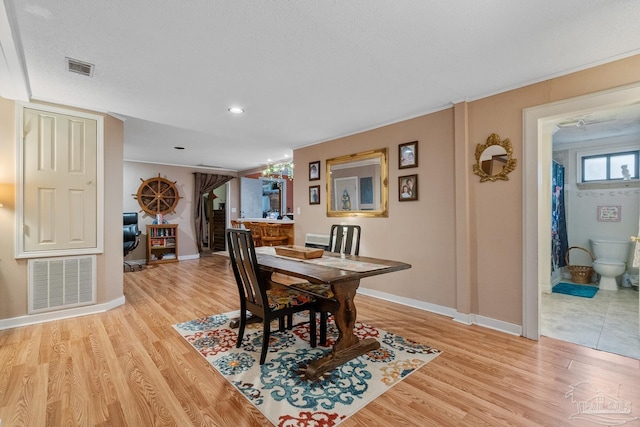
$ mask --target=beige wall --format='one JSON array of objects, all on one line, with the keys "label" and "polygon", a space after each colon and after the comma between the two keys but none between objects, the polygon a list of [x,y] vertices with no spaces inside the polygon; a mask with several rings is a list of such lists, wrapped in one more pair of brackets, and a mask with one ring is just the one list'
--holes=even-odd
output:
[{"label": "beige wall", "polygon": [[[400,260],[413,264],[412,269],[387,275],[363,279],[362,287],[449,307],[455,307],[455,273],[454,170],[454,125],[453,111],[450,109],[348,137],[294,151],[294,163],[304,171],[296,174],[294,190],[294,205],[302,210],[299,215],[296,210],[296,244],[303,244],[305,233],[321,233],[328,234],[331,224],[343,222],[360,224],[362,228],[360,255]],[[390,196],[389,218],[330,218],[326,216],[326,159],[384,147],[388,148]],[[398,170],[398,144],[419,140],[419,167]],[[418,174],[419,201],[398,202],[398,176]],[[321,160],[321,180],[309,182],[306,168],[309,162]],[[321,185],[321,205],[308,205],[308,186]]]},{"label": "beige wall", "polygon": [[[301,172],[296,174],[294,190],[294,210],[296,222],[296,244],[303,244],[305,233],[327,233],[331,224],[342,221],[361,224],[363,230],[361,254],[405,261],[414,265],[410,270],[364,279],[362,287],[427,304],[435,304],[463,314],[476,314],[516,325],[522,325],[523,183],[522,109],[637,82],[640,78],[640,55],[468,103],[461,103],[452,108],[340,139],[296,150],[294,160]],[[160,174],[178,183],[183,198],[175,215],[167,220],[180,224],[180,255],[196,254],[192,222],[192,169],[122,161],[123,125],[117,120],[105,116],[105,254],[98,257],[98,294],[100,303],[122,297],[122,276],[111,272],[121,270],[121,211],[140,209],[131,195],[136,192],[141,180]],[[388,218],[327,218],[326,213],[326,180],[325,159],[383,147],[389,148],[390,209]],[[27,274],[25,260],[14,260],[15,220],[15,115],[14,102],[0,99],[0,184],[0,259],[0,320],[26,314]],[[492,132],[512,141],[518,166],[506,182],[482,183],[471,172],[476,144],[483,143]],[[398,170],[398,144],[419,140],[419,168]],[[398,202],[398,176],[415,173],[419,176],[419,201]],[[321,181],[308,182],[306,164],[322,160]],[[320,183],[322,190],[320,205],[308,205],[308,186]],[[231,180],[231,198],[227,204],[238,209],[238,179]],[[145,252],[128,258],[143,259]],[[153,221],[145,217],[140,224]]]},{"label": "beige wall", "polygon": [[[0,203],[4,205],[0,210],[0,292],[0,321],[27,315],[27,260],[15,260],[15,230],[16,152],[15,123],[15,102],[0,98],[0,150],[3,154],[0,158]],[[114,275],[113,271],[121,272],[122,250],[121,214],[122,210],[122,159],[124,130],[122,122],[109,116],[104,116],[104,164],[106,180],[104,190],[104,254],[97,256],[97,298],[99,304],[107,304],[123,296],[123,277],[119,274]]]},{"label": "beige wall", "polygon": [[14,259],[15,251],[15,183],[16,166],[15,111],[14,102],[0,98],[0,150],[3,154],[0,158],[0,202],[3,206],[0,210],[0,257],[0,319],[25,314],[27,306],[26,289],[27,261]]},{"label": "beige wall", "polygon": [[[318,145],[296,150],[293,158],[297,165],[307,165],[310,161],[322,160],[323,172],[326,158],[377,148],[388,147],[390,156],[390,209],[388,218],[346,219],[363,227],[361,254],[401,260],[412,264],[413,268],[403,272],[364,279],[362,287],[424,302],[443,306],[465,314],[470,313],[522,326],[523,227],[523,137],[523,109],[616,87],[640,81],[640,55],[471,102],[458,104],[453,108]],[[491,132],[511,140],[518,165],[507,181],[479,183],[479,178],[471,173],[476,145],[484,143]],[[322,205],[308,206],[308,182],[303,174],[296,174],[294,205],[301,208],[301,214],[296,216],[296,244],[302,244],[306,233],[328,233],[331,224],[340,222],[341,218],[329,218],[325,216],[326,174],[322,173]],[[397,176],[412,173],[419,174],[419,202],[398,202]],[[419,140],[419,168],[398,170],[398,144]]]}]

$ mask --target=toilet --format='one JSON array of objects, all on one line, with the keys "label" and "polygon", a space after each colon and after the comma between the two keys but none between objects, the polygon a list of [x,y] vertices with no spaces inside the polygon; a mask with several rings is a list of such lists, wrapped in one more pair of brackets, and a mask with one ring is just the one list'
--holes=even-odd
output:
[{"label": "toilet", "polygon": [[616,239],[604,238],[590,238],[592,251],[595,259],[593,263],[593,269],[600,275],[599,290],[618,290],[619,277],[626,271],[626,262],[628,258],[630,245],[628,241]]}]

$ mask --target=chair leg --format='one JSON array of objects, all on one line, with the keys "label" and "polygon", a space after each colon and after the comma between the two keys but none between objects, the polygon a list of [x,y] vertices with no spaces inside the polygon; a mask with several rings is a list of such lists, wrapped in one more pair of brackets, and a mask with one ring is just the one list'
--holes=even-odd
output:
[{"label": "chair leg", "polygon": [[279,327],[279,331],[282,332],[286,331],[285,330],[285,321],[284,317],[279,317],[281,318],[278,318]]},{"label": "chair leg", "polygon": [[311,309],[309,310],[310,318],[309,316],[310,323],[309,321],[310,327],[310,346],[313,348],[317,347],[316,346],[317,337],[316,326],[316,314],[315,310]]},{"label": "chair leg", "polygon": [[327,329],[327,322],[328,316],[326,311],[321,311],[320,314],[320,345],[324,346],[326,345]]},{"label": "chair leg", "polygon": [[293,314],[289,314],[288,316],[287,314],[287,329],[291,330],[293,326]]},{"label": "chair leg", "polygon": [[246,311],[242,310],[241,311],[239,319],[239,326],[237,340],[236,344],[236,348],[240,348],[241,346],[242,341],[246,323]]},{"label": "chair leg", "polygon": [[270,322],[265,319],[263,319],[263,340],[260,361],[260,365],[263,365],[265,361],[269,343],[270,331]]},{"label": "chair leg", "polygon": [[125,261],[123,261],[123,265],[129,268],[131,272],[135,271],[135,267],[137,266],[141,271],[143,267],[141,264],[136,263],[132,263]]}]

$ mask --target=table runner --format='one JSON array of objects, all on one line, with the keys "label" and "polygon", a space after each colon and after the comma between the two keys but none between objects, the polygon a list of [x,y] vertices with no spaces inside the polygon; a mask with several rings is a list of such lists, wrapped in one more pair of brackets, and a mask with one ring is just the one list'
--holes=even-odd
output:
[{"label": "table runner", "polygon": [[314,259],[304,260],[304,262],[345,270],[357,272],[363,272],[387,268],[389,266],[378,264],[334,257],[324,257]]},{"label": "table runner", "polygon": [[387,268],[387,265],[378,264],[341,258],[337,257],[323,256],[321,258],[307,259],[302,259],[280,255],[277,255],[275,251],[275,247],[256,247],[256,253],[260,254],[264,254],[286,259],[318,265],[356,272],[363,272]]}]

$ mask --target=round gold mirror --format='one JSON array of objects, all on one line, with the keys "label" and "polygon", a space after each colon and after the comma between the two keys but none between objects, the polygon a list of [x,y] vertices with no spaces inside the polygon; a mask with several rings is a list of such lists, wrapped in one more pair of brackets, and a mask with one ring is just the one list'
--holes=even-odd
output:
[{"label": "round gold mirror", "polygon": [[513,149],[509,139],[501,140],[498,134],[491,134],[487,139],[486,143],[477,145],[475,153],[476,162],[473,167],[474,173],[481,177],[480,182],[502,180],[508,180],[507,174],[515,169],[516,163],[516,159],[513,158],[512,153]]}]

